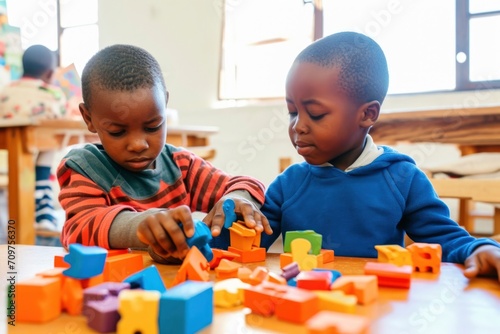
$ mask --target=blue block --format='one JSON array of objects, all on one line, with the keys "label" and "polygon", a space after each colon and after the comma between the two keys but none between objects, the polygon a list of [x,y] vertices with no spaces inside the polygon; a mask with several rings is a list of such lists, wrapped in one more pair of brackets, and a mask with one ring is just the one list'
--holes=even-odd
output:
[{"label": "blue block", "polygon": [[224,227],[228,229],[232,226],[232,224],[238,220],[235,211],[235,205],[234,200],[229,198],[224,201],[223,206],[224,215],[225,215]]},{"label": "blue block", "polygon": [[210,325],[213,320],[213,311],[214,307],[213,300],[213,283],[209,282],[189,281],[177,285],[163,293],[160,298],[159,321],[159,334],[192,334],[197,332]]},{"label": "blue block", "polygon": [[[204,223],[200,220],[194,219],[194,228],[195,232],[193,236],[185,240],[189,246],[189,247],[196,246],[204,256],[209,263],[213,258],[213,253],[209,245],[209,243],[212,239],[210,228]],[[182,224],[180,224],[180,225],[182,229]]]},{"label": "blue block", "polygon": [[66,269],[63,274],[69,277],[80,279],[87,279],[98,275],[103,272],[108,251],[102,247],[94,246],[84,246],[80,244],[74,243],[69,245],[69,253],[64,256],[64,261],[70,265],[70,268]]},{"label": "blue block", "polygon": [[152,265],[148,267],[127,277],[123,282],[125,283],[129,283],[132,289],[139,288],[146,290],[153,290],[158,291],[162,293],[166,291],[166,288],[156,266]]},{"label": "blue block", "polygon": [[339,271],[331,269],[319,268],[314,268],[311,270],[316,271],[328,271],[332,273],[332,278],[331,283],[332,283],[342,275]]}]

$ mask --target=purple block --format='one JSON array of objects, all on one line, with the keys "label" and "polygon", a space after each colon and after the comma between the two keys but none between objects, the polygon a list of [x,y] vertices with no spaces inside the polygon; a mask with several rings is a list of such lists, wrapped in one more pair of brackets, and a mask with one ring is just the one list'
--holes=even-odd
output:
[{"label": "purple block", "polygon": [[102,301],[111,296],[117,297],[120,291],[126,289],[130,289],[130,284],[121,282],[104,282],[100,284],[92,287],[86,288],[83,292],[83,306],[82,313],[85,315],[87,311],[87,306],[89,302],[94,301]]},{"label": "purple block", "polygon": [[105,333],[116,332],[117,324],[120,319],[120,315],[118,311],[119,302],[118,297],[114,296],[109,296],[103,300],[97,301],[89,301],[87,305],[87,312],[85,315],[87,319],[87,325],[96,331],[101,333]]},{"label": "purple block", "polygon": [[282,268],[282,272],[283,271],[281,275],[283,277],[288,281],[293,278],[297,276],[300,272],[300,270],[297,262],[293,262]]}]

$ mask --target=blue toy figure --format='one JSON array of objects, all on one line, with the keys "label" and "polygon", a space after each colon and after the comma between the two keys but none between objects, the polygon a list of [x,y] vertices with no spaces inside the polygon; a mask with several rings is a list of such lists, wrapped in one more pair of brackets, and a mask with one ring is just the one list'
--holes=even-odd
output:
[{"label": "blue toy figure", "polygon": [[234,210],[235,210],[235,205],[234,200],[229,198],[224,201],[223,205],[223,209],[225,217],[224,227],[227,229],[231,227],[234,222],[237,221],[237,216]]},{"label": "blue toy figure", "polygon": [[185,240],[189,246],[189,247],[196,246],[209,262],[213,259],[213,253],[209,245],[209,243],[212,239],[210,228],[204,223],[200,220],[194,218],[194,228],[195,232],[193,236]]}]

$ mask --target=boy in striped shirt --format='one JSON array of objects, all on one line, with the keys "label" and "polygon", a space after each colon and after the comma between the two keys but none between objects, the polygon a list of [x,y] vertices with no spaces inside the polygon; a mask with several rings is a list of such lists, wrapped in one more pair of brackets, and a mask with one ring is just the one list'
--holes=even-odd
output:
[{"label": "boy in striped shirt", "polygon": [[166,144],[166,112],[168,93],[159,64],[146,50],[130,45],[114,45],[103,49],[91,58],[82,74],[83,103],[78,106],[89,131],[99,134],[101,145],[89,144],[79,149],[74,149],[64,157],[58,169],[58,180],[61,188],[59,200],[66,213],[66,220],[61,237],[62,244],[66,247],[71,243],[100,246],[108,249],[121,248],[148,248],[155,261],[168,262],[173,258],[182,259],[189,250],[185,238],[194,235],[192,211],[209,212],[203,221],[210,227],[214,238],[220,234],[224,222],[223,199],[232,198],[236,205],[235,211],[241,214],[247,226],[268,233],[272,233],[268,221],[259,211],[264,198],[264,187],[261,182],[247,176],[230,176],[189,151]]}]

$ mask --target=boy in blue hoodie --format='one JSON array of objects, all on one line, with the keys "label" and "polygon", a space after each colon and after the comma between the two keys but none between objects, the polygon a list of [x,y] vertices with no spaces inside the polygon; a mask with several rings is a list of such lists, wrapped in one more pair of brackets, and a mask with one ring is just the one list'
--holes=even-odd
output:
[{"label": "boy in blue hoodie", "polygon": [[429,180],[410,157],[385,146],[376,146],[369,134],[369,130],[376,122],[388,88],[388,69],[384,53],[378,44],[369,37],[353,32],[343,32],[328,36],[309,45],[296,58],[289,71],[286,83],[286,100],[290,118],[289,133],[292,144],[305,161],[291,166],[275,179],[268,189],[262,212],[270,222],[273,235],[262,235],[262,247],[269,247],[281,233],[299,230],[313,230],[323,236],[322,248],[334,250],[336,256],[377,257],[376,245],[398,244],[403,246],[405,233],[416,242],[442,244],[443,261],[465,264],[465,276],[490,275],[500,276],[500,245],[491,239],[473,237],[450,218],[448,207],[438,197]]}]

